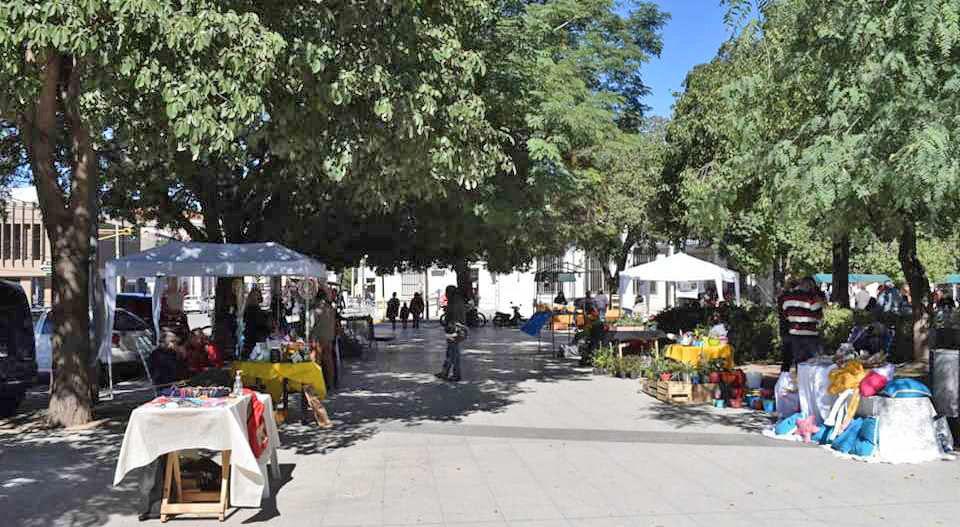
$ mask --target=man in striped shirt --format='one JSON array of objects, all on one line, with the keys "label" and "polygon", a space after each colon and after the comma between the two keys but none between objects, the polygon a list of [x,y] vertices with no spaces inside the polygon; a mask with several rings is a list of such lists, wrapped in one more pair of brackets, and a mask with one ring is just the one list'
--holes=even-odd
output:
[{"label": "man in striped shirt", "polygon": [[814,281],[811,277],[806,277],[800,281],[796,289],[784,293],[781,297],[781,315],[787,324],[787,333],[785,337],[785,347],[792,352],[792,363],[797,364],[823,352],[819,328],[822,319],[825,302]]}]

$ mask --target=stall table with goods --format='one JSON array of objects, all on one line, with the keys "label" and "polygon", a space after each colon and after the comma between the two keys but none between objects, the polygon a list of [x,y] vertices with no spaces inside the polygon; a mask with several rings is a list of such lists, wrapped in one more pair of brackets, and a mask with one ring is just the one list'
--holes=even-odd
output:
[{"label": "stall table with goods", "polygon": [[680,362],[691,365],[698,365],[704,362],[713,361],[718,359],[722,360],[726,368],[731,369],[734,367],[734,351],[731,345],[726,342],[714,341],[716,342],[706,342],[695,345],[672,344],[666,348],[665,356]]},{"label": "stall table with goods", "polygon": [[885,353],[870,354],[855,351],[846,343],[834,356],[815,357],[799,365],[795,373],[782,373],[776,387],[777,411],[780,419],[773,428],[764,432],[767,437],[816,444],[841,456],[872,462],[901,463],[917,463],[941,459],[952,459],[954,441],[946,420],[938,415],[931,401],[931,392],[925,384],[915,379],[895,378],[895,366],[886,362]]},{"label": "stall table with goods", "polygon": [[[222,387],[182,388],[173,387],[167,393],[133,410],[125,432],[115,471],[114,485],[119,485],[128,473],[135,469],[152,470],[163,464],[160,519],[165,522],[171,515],[214,515],[222,522],[228,507],[260,507],[262,497],[269,495],[268,464],[273,477],[279,478],[276,450],[280,441],[271,409],[271,395]],[[197,458],[197,450],[218,452],[220,470],[215,487],[204,489],[199,478],[191,480],[181,469],[184,458]],[[140,481],[154,481],[151,476]]]},{"label": "stall table with goods", "polygon": [[659,340],[666,337],[665,333],[655,328],[649,328],[642,326],[620,326],[614,325],[607,330],[606,337],[607,341],[616,344],[618,354],[622,359],[624,346],[626,346],[633,342],[637,342],[645,344],[652,344],[653,349],[655,354],[659,355],[660,351]]},{"label": "stall table with goods", "polygon": [[[321,365],[312,360],[306,346],[301,342],[270,342],[256,345],[249,361],[236,361],[230,366],[233,371],[240,374],[246,386],[263,386],[276,401],[282,402],[281,416],[285,419],[288,408],[288,399],[291,391],[300,392],[303,411],[308,403],[319,425],[326,427],[331,425],[321,402],[326,396],[327,390]],[[302,411],[302,420],[307,422],[307,412]]]}]

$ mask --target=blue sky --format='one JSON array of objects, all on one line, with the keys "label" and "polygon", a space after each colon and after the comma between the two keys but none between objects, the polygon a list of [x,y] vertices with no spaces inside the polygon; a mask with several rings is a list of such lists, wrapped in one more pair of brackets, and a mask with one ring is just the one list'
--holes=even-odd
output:
[{"label": "blue sky", "polygon": [[[720,5],[720,0],[653,0],[662,10],[670,13],[672,18],[663,29],[664,48],[660,58],[653,60],[644,66],[641,71],[644,81],[653,91],[644,101],[652,108],[650,114],[667,117],[671,115],[674,98],[673,93],[680,91],[685,75],[693,66],[709,61],[716,53],[720,45],[727,37],[727,31],[722,19],[726,9]],[[625,7],[629,7],[631,2],[627,1]]]}]

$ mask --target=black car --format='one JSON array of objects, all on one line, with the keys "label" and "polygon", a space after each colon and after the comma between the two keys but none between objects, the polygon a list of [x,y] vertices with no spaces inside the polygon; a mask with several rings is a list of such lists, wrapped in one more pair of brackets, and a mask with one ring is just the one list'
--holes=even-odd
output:
[{"label": "black car", "polygon": [[37,367],[35,357],[35,345],[32,318],[26,295],[22,287],[15,283],[0,280],[0,417],[10,417],[22,401],[27,388],[37,380]]}]

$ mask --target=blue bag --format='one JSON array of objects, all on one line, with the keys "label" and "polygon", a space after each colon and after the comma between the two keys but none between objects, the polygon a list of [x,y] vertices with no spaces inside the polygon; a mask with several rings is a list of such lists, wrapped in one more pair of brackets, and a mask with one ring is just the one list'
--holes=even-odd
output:
[{"label": "blue bag", "polygon": [[928,387],[919,381],[912,379],[895,379],[887,384],[881,393],[886,397],[897,398],[912,398],[931,397],[931,393]]},{"label": "blue bag", "polygon": [[775,429],[776,435],[785,435],[792,434],[797,428],[797,421],[801,418],[801,413],[795,413],[781,420],[776,424]]}]

